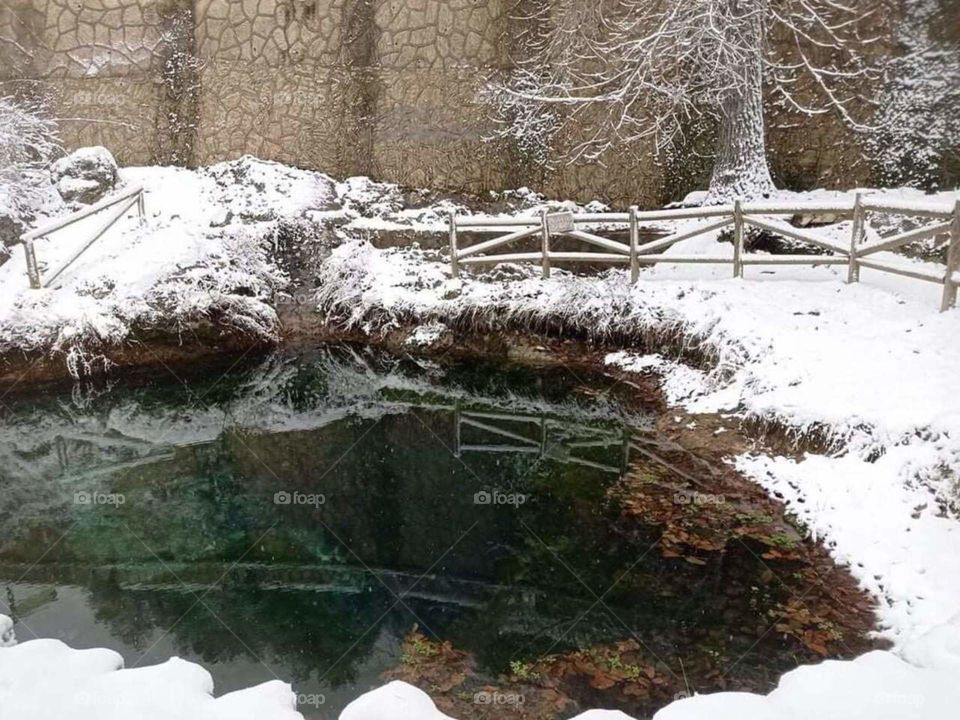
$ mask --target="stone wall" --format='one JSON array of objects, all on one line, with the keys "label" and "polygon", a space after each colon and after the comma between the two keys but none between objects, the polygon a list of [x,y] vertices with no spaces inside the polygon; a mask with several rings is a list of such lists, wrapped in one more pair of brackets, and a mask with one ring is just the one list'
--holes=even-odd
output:
[{"label": "stone wall", "polygon": [[[475,191],[527,184],[558,196],[658,205],[671,192],[654,157],[637,163],[615,154],[604,165],[562,167],[548,174],[514,164],[509,149],[483,141],[490,128],[486,110],[476,100],[485,75],[507,68],[514,39],[525,29],[515,10],[518,0],[8,0],[0,5],[0,91],[51,95],[68,147],[90,144],[108,145],[122,164],[170,163],[205,164],[247,153],[340,176],[363,174],[408,185]],[[862,178],[849,171],[850,138],[837,128],[793,124],[784,132],[771,122],[771,164],[812,182],[849,184]]]}]

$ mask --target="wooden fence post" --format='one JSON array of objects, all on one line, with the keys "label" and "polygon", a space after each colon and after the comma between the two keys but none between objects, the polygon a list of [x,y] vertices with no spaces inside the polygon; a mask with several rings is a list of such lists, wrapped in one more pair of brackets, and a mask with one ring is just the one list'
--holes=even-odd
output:
[{"label": "wooden fence post", "polygon": [[449,239],[451,263],[451,269],[453,278],[459,278],[458,237],[457,239],[456,216],[456,211],[451,211],[449,215]]},{"label": "wooden fence post", "polygon": [[546,279],[550,278],[551,270],[549,255],[550,236],[546,208],[541,213],[542,243],[542,278]]},{"label": "wooden fence post", "polygon": [[941,306],[941,313],[956,306],[958,287],[958,283],[954,281],[954,274],[960,271],[960,200],[956,200],[954,207],[952,226],[951,226],[943,294]]},{"label": "wooden fence post", "polygon": [[865,213],[862,204],[862,193],[856,193],[853,211],[852,230],[849,254],[848,276],[847,283],[853,283],[858,282],[860,278],[860,266],[857,260],[857,250],[862,241],[865,227]]},{"label": "wooden fence post", "polygon": [[734,245],[733,274],[734,278],[743,277],[743,272],[742,258],[744,239],[744,229],[743,214],[740,199],[734,201]]},{"label": "wooden fence post", "polygon": [[41,288],[41,280],[35,252],[34,244],[32,240],[26,240],[22,242],[24,248],[26,268],[31,289],[37,289]]},{"label": "wooden fence post", "polygon": [[639,248],[639,223],[637,215],[638,211],[638,206],[631,206],[629,211],[630,215],[629,227],[630,235],[630,271],[631,283],[634,284],[638,281],[639,273],[638,246]]}]

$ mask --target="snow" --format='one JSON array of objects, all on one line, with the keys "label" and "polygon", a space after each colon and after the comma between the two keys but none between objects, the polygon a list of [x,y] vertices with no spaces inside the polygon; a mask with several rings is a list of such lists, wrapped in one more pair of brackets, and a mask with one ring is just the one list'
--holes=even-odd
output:
[{"label": "snow", "polygon": [[[36,639],[18,645],[0,646],[0,706],[4,720],[34,720],[43,717],[83,720],[175,720],[304,720],[295,708],[296,698],[290,686],[278,680],[214,698],[212,677],[198,665],[174,657],[159,665],[125,669],[119,654],[105,649],[74,650],[58,640]],[[10,619],[0,614],[0,628],[10,627]]]},{"label": "snow", "polygon": [[348,705],[341,714],[339,720],[454,720],[439,711],[429,696],[421,690],[401,681],[394,681],[361,696]]},{"label": "snow", "polygon": [[[223,313],[225,323],[261,339],[275,339],[277,318],[269,299],[285,278],[269,257],[278,221],[301,216],[306,210],[331,200],[333,183],[325,176],[247,157],[194,172],[174,167],[128,168],[120,172],[123,187],[144,186],[147,217],[141,225],[133,209],[57,280],[52,289],[32,290],[27,286],[24,256],[20,249],[0,270],[0,349],[76,351],[135,340],[138,330],[189,323],[215,313]],[[42,271],[49,277],[103,220],[94,215],[34,243]]]},{"label": "snow", "polygon": [[[360,240],[337,247],[322,269],[318,301],[322,309],[350,325],[372,332],[404,319],[428,327],[468,322],[484,328],[537,328],[556,323],[601,341],[617,337],[674,348],[676,353],[611,352],[608,362],[631,371],[662,373],[666,398],[692,412],[731,412],[829,442],[834,452],[794,458],[748,455],[732,459],[740,470],[783,500],[804,526],[879,600],[880,634],[894,642],[894,653],[849,663],[851,678],[889,671],[891,688],[898,677],[913,677],[917,638],[943,636],[939,652],[945,655],[953,631],[943,629],[960,610],[960,495],[955,481],[960,467],[960,378],[954,363],[960,352],[960,312],[938,313],[940,287],[863,269],[860,284],[845,285],[845,269],[795,267],[747,270],[744,280],[730,279],[730,266],[659,265],[643,272],[639,283],[632,288],[624,271],[612,270],[598,277],[581,277],[557,268],[549,281],[539,279],[539,268],[524,265],[496,269],[497,282],[470,274],[453,281],[442,258],[417,249],[377,250]],[[908,191],[870,193],[870,198],[916,210],[950,210],[958,195],[952,192],[931,197]],[[732,248],[708,235],[675,245],[668,253],[731,257]],[[764,700],[735,698],[729,716],[779,717]],[[793,202],[849,204],[852,194],[822,192],[790,196]],[[934,699],[922,707],[934,718],[952,705],[937,705],[943,677],[935,676],[925,685]],[[816,230],[828,238],[849,237],[849,223]],[[942,267],[889,254],[885,258],[942,271]],[[692,358],[706,359],[707,371],[680,361]],[[696,698],[692,714],[663,717],[703,717]],[[831,673],[848,665],[827,665]],[[815,717],[800,712],[782,717]]]},{"label": "snow", "polygon": [[11,647],[16,644],[16,640],[14,628],[12,620],[8,617],[4,615],[0,615],[0,648]]},{"label": "snow", "polygon": [[849,661],[828,660],[815,665],[803,666],[785,674],[780,680],[776,689],[766,696],[729,692],[693,697],[677,701],[656,713],[654,720],[789,720],[903,720],[907,718],[923,718],[927,720],[952,720],[960,699],[960,687],[956,682],[956,670],[960,655],[957,638],[960,633],[960,616],[943,632],[951,632],[952,646],[948,649],[943,635],[929,636],[918,640],[910,662],[889,651],[874,651]]}]

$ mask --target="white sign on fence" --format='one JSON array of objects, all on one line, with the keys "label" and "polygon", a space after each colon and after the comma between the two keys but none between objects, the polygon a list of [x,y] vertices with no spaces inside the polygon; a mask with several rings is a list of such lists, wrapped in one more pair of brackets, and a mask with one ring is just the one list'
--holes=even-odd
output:
[{"label": "white sign on fence", "polygon": [[560,234],[572,232],[575,228],[574,218],[574,214],[570,212],[548,213],[546,219],[548,232],[551,234]]}]

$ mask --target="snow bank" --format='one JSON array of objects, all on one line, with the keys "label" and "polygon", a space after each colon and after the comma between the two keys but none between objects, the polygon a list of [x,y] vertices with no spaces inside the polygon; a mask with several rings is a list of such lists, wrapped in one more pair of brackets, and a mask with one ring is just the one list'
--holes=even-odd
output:
[{"label": "snow bank", "polygon": [[[212,315],[222,326],[265,340],[276,338],[277,318],[271,302],[274,290],[286,280],[271,256],[278,221],[298,218],[312,208],[322,206],[334,197],[333,181],[325,176],[247,157],[196,171],[170,167],[128,168],[119,172],[123,186],[143,185],[147,217],[142,225],[132,210],[46,290],[28,289],[23,252],[18,247],[10,261],[0,268],[0,351],[64,351],[133,341],[136,329],[162,328],[170,332]],[[95,215],[34,243],[42,272],[47,277],[83,243],[103,220]]]},{"label": "snow bank", "polygon": [[803,666],[785,674],[774,691],[765,696],[742,693],[722,693],[692,697],[675,702],[658,712],[653,720],[814,720],[903,720],[907,718],[922,718],[926,720],[952,720],[960,703],[960,686],[955,682],[960,664],[960,614],[950,624],[913,642],[904,659],[891,652],[873,651],[850,661],[827,660],[817,665]]},{"label": "snow bank", "polygon": [[361,696],[349,704],[341,714],[339,720],[454,720],[439,711],[429,696],[417,688],[401,681],[394,681]]},{"label": "snow bank", "polygon": [[[289,685],[276,680],[214,699],[212,677],[198,665],[174,657],[159,665],[123,670],[121,657],[113,651],[103,649],[75,650],[56,640],[40,639],[9,647],[0,647],[0,715],[6,720],[35,720],[39,718],[71,718],[75,720],[238,720],[304,720],[295,708],[296,698]],[[0,629],[10,624],[9,618],[0,615]]]}]

